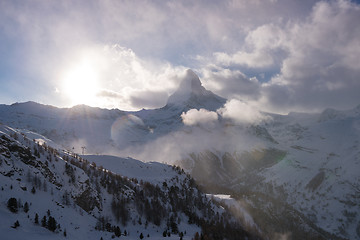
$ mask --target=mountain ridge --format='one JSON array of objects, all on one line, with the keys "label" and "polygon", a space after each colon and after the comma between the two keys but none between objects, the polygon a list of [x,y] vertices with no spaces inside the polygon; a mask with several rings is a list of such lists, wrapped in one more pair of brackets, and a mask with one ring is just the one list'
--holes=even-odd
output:
[{"label": "mountain ridge", "polygon": [[[187,72],[187,77],[172,98],[180,101],[157,109],[132,112],[114,111],[81,106],[72,110],[55,108],[48,112],[46,107],[37,112],[30,108],[25,111],[6,105],[0,105],[0,122],[19,129],[23,132],[33,131],[43,135],[69,150],[81,153],[82,147],[86,147],[85,154],[107,154],[121,156],[128,156],[145,161],[154,161],[175,163],[181,166],[210,192],[214,193],[231,192],[239,202],[247,203],[256,223],[265,235],[270,234],[272,230],[297,232],[298,240],[311,233],[314,238],[353,239],[360,238],[360,211],[353,206],[359,206],[360,175],[355,171],[360,165],[360,120],[359,106],[349,110],[339,110],[327,109],[319,113],[290,113],[286,115],[263,113],[270,116],[272,120],[255,124],[241,124],[229,119],[218,119],[208,125],[185,125],[182,121],[181,114],[193,109],[205,108],[209,111],[215,111],[213,100],[220,106],[227,100],[218,101],[217,96],[203,88],[199,78],[192,72]],[[282,222],[282,229],[278,228],[274,218]],[[283,209],[277,208],[278,204],[288,207]],[[273,208],[265,208],[269,203]]]}]

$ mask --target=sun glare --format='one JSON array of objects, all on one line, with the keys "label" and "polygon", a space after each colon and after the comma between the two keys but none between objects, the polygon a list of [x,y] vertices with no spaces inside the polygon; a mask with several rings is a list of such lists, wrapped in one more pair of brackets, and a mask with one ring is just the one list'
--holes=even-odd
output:
[{"label": "sun glare", "polygon": [[62,81],[63,87],[63,91],[69,100],[71,105],[84,104],[90,105],[94,105],[97,92],[99,88],[98,83],[98,74],[95,68],[91,62],[85,61],[76,66],[70,69],[64,76]]}]

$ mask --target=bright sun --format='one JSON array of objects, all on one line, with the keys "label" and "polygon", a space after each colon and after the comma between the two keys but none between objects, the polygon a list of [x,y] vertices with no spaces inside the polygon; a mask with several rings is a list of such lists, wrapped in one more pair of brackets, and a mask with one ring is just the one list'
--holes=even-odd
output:
[{"label": "bright sun", "polygon": [[98,82],[98,74],[95,69],[95,66],[89,61],[83,61],[72,68],[64,74],[62,81],[62,89],[66,96],[70,101],[70,105],[84,104],[91,105],[95,104],[96,95],[99,89]]}]

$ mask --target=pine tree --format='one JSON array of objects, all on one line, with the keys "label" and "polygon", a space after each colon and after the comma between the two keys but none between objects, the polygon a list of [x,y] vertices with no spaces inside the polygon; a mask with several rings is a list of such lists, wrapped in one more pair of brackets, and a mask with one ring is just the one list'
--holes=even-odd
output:
[{"label": "pine tree", "polygon": [[56,220],[51,216],[48,218],[47,227],[49,230],[54,232],[56,230],[57,226]]},{"label": "pine tree", "polygon": [[105,226],[106,231],[111,232],[111,224],[110,223],[106,223]]},{"label": "pine tree", "polygon": [[10,198],[7,203],[7,206],[10,211],[14,213],[17,213],[18,211],[18,203],[16,199],[17,198]]},{"label": "pine tree", "polygon": [[47,219],[45,215],[42,219],[41,223],[42,225],[42,227],[47,227]]},{"label": "pine tree", "polygon": [[35,224],[39,224],[38,214],[36,212],[34,222]]},{"label": "pine tree", "polygon": [[32,186],[31,193],[33,194],[37,193],[36,192],[35,188],[33,187]]},{"label": "pine tree", "polygon": [[173,218],[173,216],[172,216],[170,221],[170,225],[172,233],[177,234],[178,232],[178,227],[176,223]]},{"label": "pine tree", "polygon": [[114,232],[115,236],[120,237],[121,235],[121,231],[119,226],[117,226],[116,228],[115,226]]},{"label": "pine tree", "polygon": [[145,238],[144,237],[142,232],[139,237],[141,239]]},{"label": "pine tree", "polygon": [[28,202],[25,202],[23,209],[26,214],[29,210],[29,207]]}]

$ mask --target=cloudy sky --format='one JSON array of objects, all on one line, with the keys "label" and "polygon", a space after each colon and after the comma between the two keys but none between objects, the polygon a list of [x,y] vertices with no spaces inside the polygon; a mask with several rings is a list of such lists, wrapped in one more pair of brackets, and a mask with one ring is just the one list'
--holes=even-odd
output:
[{"label": "cloudy sky", "polygon": [[174,1],[146,1],[138,0],[132,1],[98,0],[60,1],[32,0],[28,1],[0,0],[0,103],[22,102],[30,100],[62,107],[67,107],[79,104],[126,110],[161,107],[165,104],[168,96],[175,91],[186,69],[191,68],[197,73],[206,88],[225,98],[241,100],[261,110],[282,113],[293,111],[317,111],[329,107],[341,109],[352,108],[360,104],[360,2],[345,0],[332,1],[292,0],[274,0]]}]

